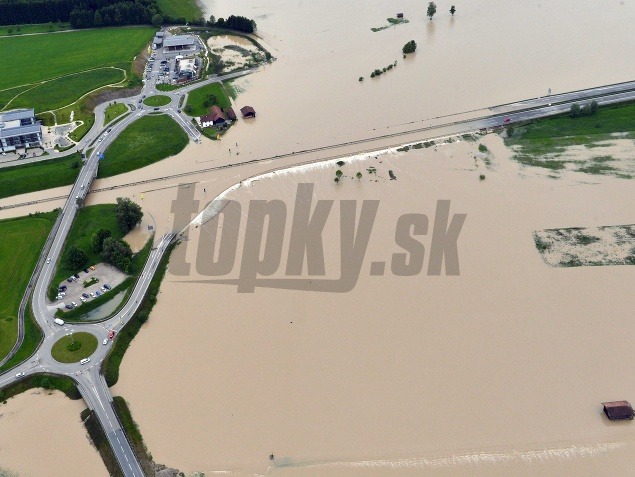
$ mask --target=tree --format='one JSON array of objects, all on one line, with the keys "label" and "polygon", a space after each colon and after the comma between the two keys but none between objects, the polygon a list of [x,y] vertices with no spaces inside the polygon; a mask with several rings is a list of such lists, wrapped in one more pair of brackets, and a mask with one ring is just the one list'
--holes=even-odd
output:
[{"label": "tree", "polygon": [[153,26],[156,27],[160,27],[163,23],[163,19],[162,15],[158,14],[154,14],[156,15],[153,15],[151,21]]},{"label": "tree", "polygon": [[430,1],[427,10],[427,15],[431,20],[434,15],[435,15],[437,8],[435,3]]},{"label": "tree", "polygon": [[413,53],[415,51],[417,46],[415,41],[413,40],[412,40],[407,43],[406,43],[402,49],[404,55],[409,53]]},{"label": "tree", "polygon": [[13,31],[13,30],[12,28],[8,28],[7,32],[8,32],[9,35],[12,35]]},{"label": "tree", "polygon": [[598,109],[598,105],[597,101],[594,100],[590,103],[589,108],[589,113],[590,115],[594,115],[596,114]]},{"label": "tree", "polygon": [[21,27],[19,24],[16,28],[16,32],[17,34],[21,34]]},{"label": "tree", "polygon": [[98,11],[96,11],[94,15],[94,25],[98,27],[102,25],[103,25],[103,19],[101,13]]},{"label": "tree", "polygon": [[120,196],[117,200],[117,204],[115,207],[115,214],[118,225],[122,232],[125,234],[131,230],[138,224],[139,224],[143,216],[143,213],[140,206],[132,201],[128,198],[122,198]]},{"label": "tree", "polygon": [[43,388],[49,390],[53,388],[52,384],[49,378],[46,377],[41,380],[40,385]]},{"label": "tree", "polygon": [[103,242],[103,246],[102,257],[106,262],[111,264],[118,268],[125,273],[130,273],[132,269],[132,264],[131,260],[132,254],[130,247],[125,241],[117,239],[113,237],[107,237]]},{"label": "tree", "polygon": [[93,252],[97,253],[101,253],[103,249],[103,244],[104,240],[112,235],[111,231],[106,229],[101,229],[91,237],[91,248]]},{"label": "tree", "polygon": [[575,103],[571,105],[570,111],[570,115],[572,118],[576,118],[580,116],[581,112],[581,109],[579,104]]},{"label": "tree", "polygon": [[54,27],[53,28],[53,23],[51,22],[49,22],[48,27],[48,31],[51,32],[53,31]]},{"label": "tree", "polygon": [[341,178],[341,177],[343,174],[341,170],[337,170],[336,172],[336,176],[337,178]]},{"label": "tree", "polygon": [[450,12],[452,16],[455,14],[456,10],[455,6],[453,4],[450,9]]},{"label": "tree", "polygon": [[87,254],[81,249],[76,246],[72,245],[68,249],[64,255],[63,260],[64,266],[69,269],[74,270],[81,269],[87,264],[88,258]]},{"label": "tree", "polygon": [[215,16],[214,15],[210,15],[208,22],[208,26],[214,26],[214,25],[216,22]]},{"label": "tree", "polygon": [[357,172],[356,176],[358,180],[362,178],[362,174],[361,172]]}]

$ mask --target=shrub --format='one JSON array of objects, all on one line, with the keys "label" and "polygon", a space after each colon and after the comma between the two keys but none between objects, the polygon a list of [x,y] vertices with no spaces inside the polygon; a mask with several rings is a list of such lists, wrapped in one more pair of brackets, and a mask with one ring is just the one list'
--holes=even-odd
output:
[{"label": "shrub", "polygon": [[415,52],[415,51],[417,47],[416,43],[413,39],[403,46],[402,50],[404,54],[404,58],[406,54],[407,54]]}]

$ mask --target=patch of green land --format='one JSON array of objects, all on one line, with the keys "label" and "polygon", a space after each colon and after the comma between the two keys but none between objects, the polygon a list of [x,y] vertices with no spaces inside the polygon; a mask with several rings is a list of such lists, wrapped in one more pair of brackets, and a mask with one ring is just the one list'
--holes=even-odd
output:
[{"label": "patch of green land", "polygon": [[81,158],[78,152],[70,156],[21,165],[0,169],[0,198],[67,185],[74,183],[81,166]]},{"label": "patch of green land", "polygon": [[189,137],[178,124],[169,116],[161,114],[142,117],[131,124],[123,131],[117,137],[104,153],[105,158],[100,161],[98,178],[108,177],[141,168],[181,152],[188,143]]},{"label": "patch of green land", "polygon": [[[0,272],[4,285],[0,287],[0,359],[4,358],[16,343],[18,328],[18,314],[19,306],[31,275],[39,257],[41,250],[56,219],[57,211],[47,213],[40,213],[29,216],[11,219],[0,220]],[[36,333],[30,333],[26,338],[33,337]]]},{"label": "patch of green land", "polygon": [[128,109],[126,105],[121,103],[115,103],[106,107],[105,112],[105,118],[104,123],[105,125],[109,123],[120,116],[126,113]]},{"label": "patch of green land", "polygon": [[71,335],[60,338],[53,346],[51,350],[51,354],[54,359],[61,363],[75,363],[92,355],[98,346],[98,342],[96,336],[90,333],[84,332],[76,332]]},{"label": "patch of green land", "polygon": [[157,0],[158,5],[164,16],[173,19],[183,18],[187,21],[197,20],[203,16],[201,10],[198,5],[196,0]]},{"label": "patch of green land", "polygon": [[154,95],[148,97],[144,99],[143,103],[148,106],[155,107],[163,106],[168,104],[171,102],[171,98],[167,96],[163,95]]},{"label": "patch of green land", "polygon": [[187,102],[183,110],[190,116],[202,116],[210,113],[211,106],[216,105],[222,108],[226,108],[231,107],[231,102],[227,91],[225,87],[222,83],[213,83],[196,89],[188,93]]}]

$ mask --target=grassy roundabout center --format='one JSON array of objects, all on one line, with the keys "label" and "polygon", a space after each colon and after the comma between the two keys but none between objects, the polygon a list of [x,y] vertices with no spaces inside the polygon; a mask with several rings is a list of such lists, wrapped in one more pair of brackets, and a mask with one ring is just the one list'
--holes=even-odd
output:
[{"label": "grassy roundabout center", "polygon": [[171,98],[167,96],[163,95],[154,95],[148,97],[144,99],[143,103],[148,106],[158,107],[159,106],[163,106],[168,104],[171,102]]},{"label": "grassy roundabout center", "polygon": [[53,346],[51,352],[53,358],[57,361],[63,363],[71,363],[78,362],[82,359],[91,356],[98,346],[97,338],[93,334],[85,332],[78,332],[71,335],[65,336],[58,340]]}]

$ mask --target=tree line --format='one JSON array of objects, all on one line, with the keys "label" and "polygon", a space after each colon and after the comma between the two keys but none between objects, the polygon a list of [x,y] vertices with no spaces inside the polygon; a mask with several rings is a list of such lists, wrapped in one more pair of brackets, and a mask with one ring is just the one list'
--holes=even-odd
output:
[{"label": "tree line", "polygon": [[0,17],[4,25],[12,25],[59,22],[70,22],[72,28],[91,28],[96,27],[141,24],[152,24],[157,27],[163,24],[187,24],[230,29],[246,33],[253,33],[256,29],[256,22],[242,16],[231,15],[227,18],[216,18],[212,16],[207,21],[203,18],[189,22],[184,18],[172,18],[163,14],[156,0],[0,0]]}]

